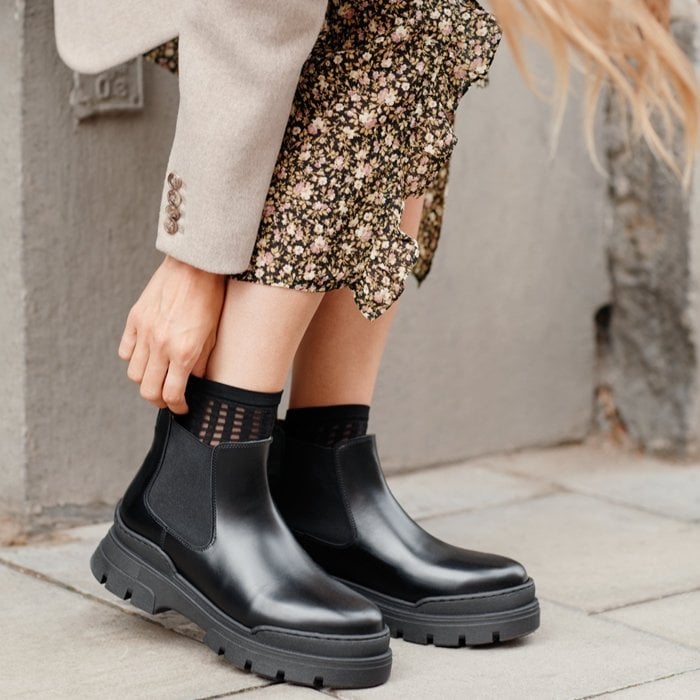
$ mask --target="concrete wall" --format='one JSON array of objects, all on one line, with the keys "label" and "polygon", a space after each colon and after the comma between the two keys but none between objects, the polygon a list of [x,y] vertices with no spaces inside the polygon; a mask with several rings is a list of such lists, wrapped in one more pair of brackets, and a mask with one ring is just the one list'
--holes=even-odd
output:
[{"label": "concrete wall", "polygon": [[[573,95],[555,155],[550,158],[551,109],[526,88],[505,46],[500,47],[487,89],[468,92],[458,114],[458,144],[453,159],[445,222],[433,269],[421,289],[408,289],[383,365],[373,420],[386,466],[404,468],[457,460],[480,453],[581,439],[590,430],[594,388],[596,380],[594,314],[609,298],[604,253],[607,204],[605,179],[595,172],[585,148],[580,119],[580,101]],[[541,62],[535,62],[539,76],[547,76]]]},{"label": "concrete wall", "polygon": [[4,529],[11,531],[15,528],[2,517],[6,514],[23,510],[25,501],[26,435],[25,409],[25,304],[22,269],[22,226],[21,205],[22,195],[21,124],[22,59],[23,43],[23,13],[20,3],[1,3],[0,8],[0,44],[3,48],[0,63],[0,179],[0,210],[3,214],[1,239],[4,253],[0,256],[0,361],[0,443],[3,447],[0,465],[0,538]]},{"label": "concrete wall", "polygon": [[154,247],[160,189],[174,127],[178,100],[176,79],[151,64],[145,66],[146,109],[132,115],[106,116],[75,123],[69,103],[73,74],[55,54],[51,1],[37,0],[26,3],[1,3],[0,40],[4,52],[0,67],[0,138],[3,157],[0,167],[0,203],[4,208],[3,255],[0,259],[0,328],[0,381],[3,391],[0,420],[3,449],[0,473],[1,514],[31,511],[35,520],[72,510],[68,506],[115,501],[146,451],[156,410],[139,400],[116,352],[126,314],[161,257]]}]

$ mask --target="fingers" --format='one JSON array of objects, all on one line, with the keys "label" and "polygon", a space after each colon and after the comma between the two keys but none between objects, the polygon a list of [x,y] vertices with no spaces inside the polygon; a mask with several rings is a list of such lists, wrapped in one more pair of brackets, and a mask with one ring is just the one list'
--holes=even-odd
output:
[{"label": "fingers", "polygon": [[[128,338],[129,354],[129,363],[126,374],[132,382],[140,385],[140,395],[146,400],[160,408],[169,407],[173,413],[183,414],[189,411],[185,398],[185,390],[192,363],[187,352],[175,354],[178,359],[173,359],[163,342],[146,341],[143,334],[134,333],[133,337],[125,331],[124,338]],[[199,376],[203,376],[210,351],[202,351],[194,367]],[[122,348],[120,345],[120,357]]]},{"label": "fingers", "polygon": [[119,357],[124,360],[130,360],[136,345],[137,339],[137,332],[136,325],[133,321],[131,313],[127,319],[127,320],[123,334],[119,345],[118,352]]},{"label": "fingers", "polygon": [[167,405],[163,398],[163,388],[166,375],[168,371],[168,359],[161,353],[155,352],[152,347],[140,386],[140,393],[143,398],[161,409]]},{"label": "fingers", "polygon": [[200,354],[191,371],[191,374],[201,378],[205,375],[209,357],[213,346],[207,344],[204,348]]},{"label": "fingers", "polygon": [[134,348],[130,355],[130,359],[127,371],[127,375],[130,380],[138,384],[141,384],[148,361],[150,353],[148,344],[139,336],[136,340]]},{"label": "fingers", "polygon": [[181,365],[171,362],[166,375],[162,390],[162,398],[172,412],[178,414],[183,414],[187,413],[189,409],[185,400],[185,389],[189,376],[189,372],[187,368]]}]

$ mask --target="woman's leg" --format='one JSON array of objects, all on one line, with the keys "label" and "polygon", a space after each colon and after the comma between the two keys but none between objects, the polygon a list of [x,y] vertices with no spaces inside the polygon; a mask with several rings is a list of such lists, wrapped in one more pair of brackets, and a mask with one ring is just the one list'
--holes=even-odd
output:
[{"label": "woman's leg", "polygon": [[179,423],[202,441],[212,447],[227,441],[243,442],[269,438],[272,434],[283,387],[289,372],[295,352],[307,326],[324,295],[228,279],[216,341],[207,365],[204,378],[190,375],[185,392],[189,412],[175,418]]},{"label": "woman's leg", "polygon": [[[382,356],[393,319],[397,311],[398,301],[378,319],[371,321],[362,316],[355,305],[350,289],[342,288],[325,294],[302,339],[294,360],[290,404],[290,408],[359,404],[370,405]],[[407,198],[401,222],[402,231],[416,238],[423,206],[423,197]]]},{"label": "woman's leg", "polygon": [[282,389],[290,369],[294,355],[307,327],[323,298],[323,294],[300,291],[229,279],[215,347],[210,356],[206,372],[207,379],[260,392],[276,392]]},{"label": "woman's leg", "polygon": [[[521,637],[539,626],[539,608],[533,583],[520,563],[503,556],[459,548],[437,540],[412,520],[396,501],[384,480],[374,437],[366,435],[374,384],[397,303],[374,322],[359,315],[347,290],[326,294],[303,339],[295,359],[291,403],[281,435],[280,457],[271,460],[268,470],[277,508],[312,558],[331,575],[357,589],[378,606],[393,634],[408,641],[441,646],[477,645]],[[420,213],[418,205],[412,202],[405,209],[403,230],[416,236]]]}]

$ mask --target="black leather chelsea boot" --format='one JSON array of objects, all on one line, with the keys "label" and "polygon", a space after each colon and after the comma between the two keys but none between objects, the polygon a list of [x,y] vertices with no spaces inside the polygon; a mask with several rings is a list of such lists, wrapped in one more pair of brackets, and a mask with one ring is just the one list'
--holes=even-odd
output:
[{"label": "black leather chelsea boot", "polygon": [[391,666],[388,631],[376,606],[323,572],[302,549],[283,522],[270,497],[265,466],[271,439],[207,446],[180,425],[167,408],[159,410],[153,444],[141,468],[116,508],[114,525],[93,554],[90,562],[93,575],[113,593],[152,614],[171,609],[180,612],[205,630],[205,643],[237,666],[269,678],[318,687],[352,688],[379,685],[388,679]]},{"label": "black leather chelsea boot", "polygon": [[307,552],[332,576],[361,593],[380,608],[393,636],[403,637],[406,641],[441,646],[480,645],[517,638],[532,632],[539,626],[539,607],[533,582],[519,563],[501,556],[462,549],[436,539],[413,521],[396,501],[383,476],[373,434],[355,438],[331,448],[302,442],[284,436],[281,420],[275,431],[275,445],[269,473],[273,497],[285,521]]}]

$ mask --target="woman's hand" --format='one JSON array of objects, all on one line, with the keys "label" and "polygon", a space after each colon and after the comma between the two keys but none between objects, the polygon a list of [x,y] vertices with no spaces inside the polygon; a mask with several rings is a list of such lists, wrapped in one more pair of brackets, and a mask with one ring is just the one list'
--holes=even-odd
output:
[{"label": "woman's hand", "polygon": [[204,271],[167,256],[151,278],[138,300],[130,310],[118,352],[120,358],[129,361],[127,376],[139,385],[142,397],[160,408],[167,406],[175,413],[186,413],[188,409],[184,396],[185,388],[189,375],[203,376],[209,355],[215,344],[217,330],[225,292],[225,276]]}]

